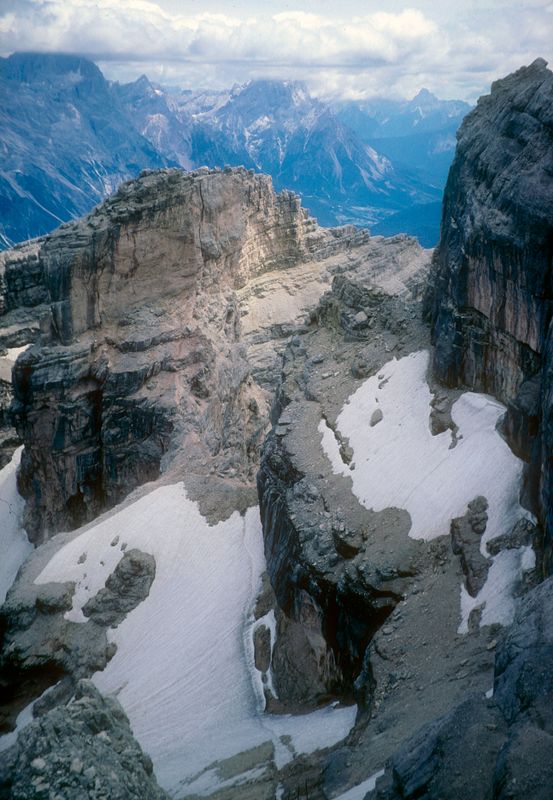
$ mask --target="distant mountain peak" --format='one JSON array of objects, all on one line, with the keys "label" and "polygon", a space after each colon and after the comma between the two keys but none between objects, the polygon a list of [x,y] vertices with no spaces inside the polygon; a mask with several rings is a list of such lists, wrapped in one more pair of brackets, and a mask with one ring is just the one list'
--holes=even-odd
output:
[{"label": "distant mountain peak", "polygon": [[439,98],[427,89],[427,88],[422,87],[412,100],[411,103],[422,103],[431,102],[433,103],[440,102]]},{"label": "distant mountain peak", "polygon": [[0,59],[0,72],[4,78],[21,81],[27,83],[43,82],[48,76],[79,75],[83,79],[104,81],[105,80],[99,68],[91,61],[79,55],[59,53],[17,52],[4,59]]},{"label": "distant mountain peak", "polygon": [[135,81],[135,85],[138,87],[152,87],[153,85],[148,77],[144,74],[143,74]]}]

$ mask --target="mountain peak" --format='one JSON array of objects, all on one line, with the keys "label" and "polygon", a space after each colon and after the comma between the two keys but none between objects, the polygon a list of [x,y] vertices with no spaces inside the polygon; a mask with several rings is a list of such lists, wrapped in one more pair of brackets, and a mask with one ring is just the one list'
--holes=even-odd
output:
[{"label": "mountain peak", "polygon": [[4,78],[29,83],[43,82],[49,76],[78,75],[81,79],[98,80],[104,81],[103,75],[95,63],[81,56],[71,54],[27,52],[15,52],[5,59],[0,59],[0,73]]},{"label": "mountain peak", "polygon": [[296,103],[311,99],[306,84],[301,81],[272,79],[254,79],[239,88],[238,93],[251,96],[263,96],[277,102],[291,99]]},{"label": "mountain peak", "polygon": [[437,96],[435,95],[426,88],[423,87],[412,99],[411,103],[426,104],[440,102]]}]

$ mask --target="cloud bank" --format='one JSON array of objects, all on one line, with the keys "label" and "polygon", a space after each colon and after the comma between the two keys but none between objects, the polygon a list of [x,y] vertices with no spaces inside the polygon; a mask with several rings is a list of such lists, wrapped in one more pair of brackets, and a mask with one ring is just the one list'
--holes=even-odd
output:
[{"label": "cloud bank", "polygon": [[193,87],[221,87],[255,77],[268,76],[305,79],[314,92],[326,97],[412,96],[423,84],[441,96],[473,99],[488,87],[490,81],[540,56],[547,58],[552,49],[553,3],[547,0],[507,5],[495,2],[463,14],[463,2],[457,3],[457,16],[437,21],[428,11],[417,8],[333,16],[301,10],[270,13],[270,2],[256,15],[205,12],[193,14],[172,13],[161,5],[147,0],[0,0],[0,50],[3,55],[19,50],[75,52],[98,61],[109,78],[131,79],[144,72],[158,81]]}]

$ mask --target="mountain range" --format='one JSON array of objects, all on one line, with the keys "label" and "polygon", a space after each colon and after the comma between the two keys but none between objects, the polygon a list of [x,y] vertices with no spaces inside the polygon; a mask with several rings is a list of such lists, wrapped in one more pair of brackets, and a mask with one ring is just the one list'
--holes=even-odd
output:
[{"label": "mountain range", "polygon": [[[461,125],[445,191],[440,242],[432,252],[407,235],[380,237],[354,226],[320,227],[290,190],[275,192],[272,178],[245,167],[145,170],[82,218],[0,254],[0,497],[0,800],[170,800],[466,800],[550,800],[553,781],[553,320],[553,72],[541,58],[495,83]],[[177,123],[188,115],[191,148],[197,120],[216,118],[204,132],[222,130],[225,114],[235,108],[234,130],[251,131],[237,146],[261,159],[263,136],[255,143],[241,88],[225,95],[173,94],[146,84],[156,129],[179,158]],[[291,87],[276,87],[272,115],[288,148],[286,121],[278,119],[278,97]],[[175,120],[163,128],[164,102]]]},{"label": "mountain range", "polygon": [[0,61],[0,90],[5,100],[0,111],[1,162],[0,167],[0,243],[5,246],[48,232],[61,223],[88,211],[125,180],[136,176],[142,170],[177,165],[187,170],[202,166],[242,166],[271,175],[276,189],[294,189],[323,225],[351,223],[371,227],[374,233],[408,232],[418,236],[425,246],[433,246],[438,238],[441,195],[455,143],[455,131],[469,106],[457,101],[440,101],[424,89],[410,102],[379,100],[356,103],[326,104],[311,96],[302,82],[258,79],[222,92],[166,90],[143,76],[128,85],[107,81],[94,63],[78,56],[18,53]]}]

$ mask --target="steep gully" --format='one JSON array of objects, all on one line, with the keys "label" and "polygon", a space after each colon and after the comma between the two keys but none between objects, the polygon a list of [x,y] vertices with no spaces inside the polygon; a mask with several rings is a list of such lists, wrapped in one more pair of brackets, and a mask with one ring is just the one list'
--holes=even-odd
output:
[{"label": "steep gully", "polygon": [[[27,498],[27,528],[38,542],[60,527],[79,525],[162,469],[165,484],[185,477],[187,488],[212,520],[251,503],[251,486],[281,353],[285,356],[272,432],[264,448],[258,482],[265,533],[267,565],[277,604],[266,589],[265,608],[275,607],[277,640],[265,667],[266,704],[272,711],[312,708],[329,699],[356,697],[360,710],[358,724],[343,746],[319,757],[299,757],[269,781],[271,792],[279,780],[285,792],[307,780],[313,797],[331,797],[381,766],[419,726],[448,711],[470,691],[488,690],[499,632],[496,623],[480,625],[482,609],[468,618],[468,635],[457,632],[460,583],[473,598],[486,582],[479,539],[488,524],[487,499],[472,497],[466,515],[456,521],[453,553],[447,536],[426,542],[407,538],[410,517],[401,507],[371,511],[351,491],[350,479],[335,472],[313,435],[323,419],[333,432],[344,464],[355,465],[355,443],[342,437],[338,420],[343,405],[363,380],[382,373],[381,384],[393,379],[382,369],[392,356],[402,359],[429,347],[427,328],[420,322],[420,297],[425,281],[425,255],[406,239],[372,240],[350,229],[324,232],[309,221],[289,193],[276,197],[261,177],[235,170],[182,176],[176,171],[147,176],[123,189],[92,217],[3,257],[8,330],[36,329],[37,308],[46,311],[41,343],[19,358],[14,372],[16,424],[27,445],[19,484]],[[532,388],[546,343],[547,294],[534,324],[539,287],[524,294],[530,279],[515,251],[541,256],[551,199],[546,181],[543,197],[529,205],[523,181],[503,197],[506,152],[531,161],[532,175],[548,172],[549,149],[541,142],[550,129],[551,72],[540,61],[495,86],[463,126],[444,204],[444,236],[434,259],[425,303],[436,342],[435,372],[450,390],[430,381],[429,426],[456,446],[458,384],[492,392],[510,405],[504,428],[518,455],[529,458],[526,498],[548,535],[548,467],[539,454],[547,452],[547,355],[541,413]],[[440,771],[455,771],[455,764],[434,758],[432,770],[418,765],[416,742],[376,787],[380,797],[415,797],[425,785],[439,797]],[[493,772],[497,751],[518,733],[505,731],[504,716],[513,686],[503,678],[512,662],[506,643],[496,663],[496,685],[503,681],[503,705],[481,706],[497,729],[488,760]],[[521,552],[532,545],[541,553],[539,528],[515,521],[494,554]],[[543,573],[540,563],[521,569],[518,591],[528,591]],[[255,780],[216,796],[261,797]],[[6,642],[17,642],[22,630],[8,606]],[[291,278],[294,306],[291,320],[280,277]],[[529,599],[514,629],[535,613],[535,601]],[[475,159],[466,155],[481,141],[489,143]],[[481,192],[481,175],[492,176],[491,187]],[[164,287],[159,286],[159,261],[164,263]],[[42,622],[38,597],[29,601]],[[517,114],[536,121],[524,129]],[[440,635],[424,636],[426,622]],[[493,147],[498,131],[507,141]],[[163,331],[152,338],[152,322]],[[530,220],[518,213],[527,204]],[[270,690],[269,666],[276,692]]]}]

